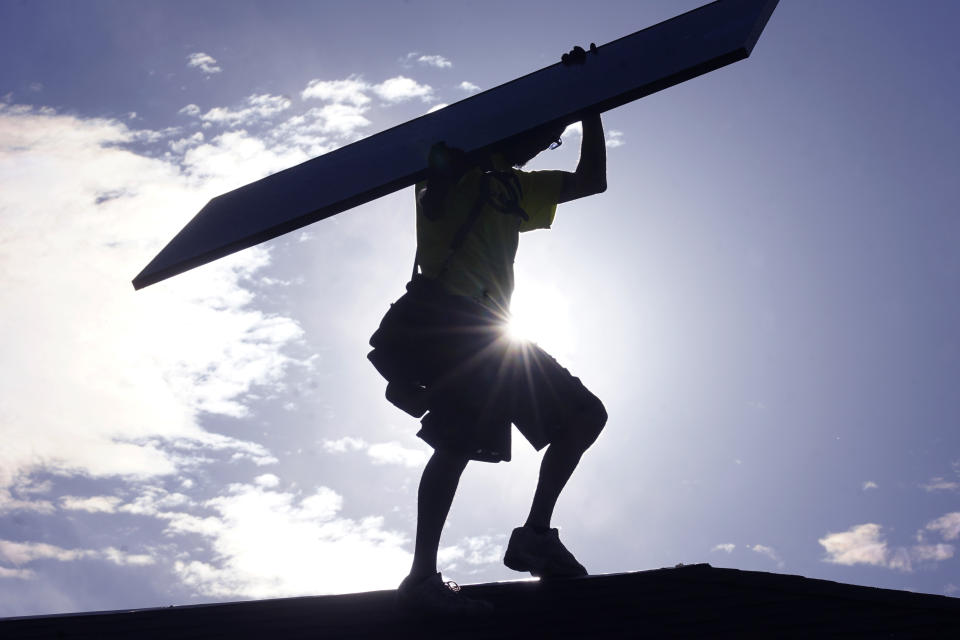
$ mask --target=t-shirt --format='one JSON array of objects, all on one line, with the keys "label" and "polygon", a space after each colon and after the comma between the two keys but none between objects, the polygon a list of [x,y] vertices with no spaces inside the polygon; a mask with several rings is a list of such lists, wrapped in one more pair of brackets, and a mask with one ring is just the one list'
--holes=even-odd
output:
[{"label": "t-shirt", "polygon": [[[484,170],[477,168],[468,171],[448,191],[443,201],[442,212],[437,220],[431,220],[424,215],[419,198],[417,202],[417,225],[418,259],[423,274],[430,278],[438,278],[448,292],[473,298],[495,310],[507,312],[514,286],[513,268],[520,232],[549,228],[553,221],[564,175],[562,171],[522,171],[509,167],[499,155],[491,157],[494,172],[484,180]],[[440,272],[451,251],[450,245],[480,197],[484,197],[484,204],[466,239],[450,259],[444,272]],[[485,183],[487,190],[486,198],[478,192]],[[419,183],[415,190],[419,195],[426,183]]]}]

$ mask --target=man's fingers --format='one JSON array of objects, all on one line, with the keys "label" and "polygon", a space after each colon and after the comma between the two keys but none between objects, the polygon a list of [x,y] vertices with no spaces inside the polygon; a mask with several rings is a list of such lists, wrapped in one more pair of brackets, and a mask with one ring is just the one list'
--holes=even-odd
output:
[{"label": "man's fingers", "polygon": [[[571,51],[562,55],[561,60],[562,64],[568,66],[580,64],[584,64],[587,59],[587,51],[578,45],[576,45],[571,50]],[[595,43],[591,43],[589,49],[590,53],[596,54],[598,51],[597,47]]]}]

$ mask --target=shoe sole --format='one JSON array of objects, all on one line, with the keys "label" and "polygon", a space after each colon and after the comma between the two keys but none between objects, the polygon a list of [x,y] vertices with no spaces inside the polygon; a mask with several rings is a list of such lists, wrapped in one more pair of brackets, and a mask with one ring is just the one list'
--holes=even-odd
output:
[{"label": "shoe sole", "polygon": [[553,572],[546,570],[546,564],[532,561],[530,556],[525,556],[520,554],[508,552],[504,558],[504,565],[511,569],[520,572],[529,572],[532,576],[540,578],[571,578],[582,577],[588,575],[587,571],[574,573]]}]

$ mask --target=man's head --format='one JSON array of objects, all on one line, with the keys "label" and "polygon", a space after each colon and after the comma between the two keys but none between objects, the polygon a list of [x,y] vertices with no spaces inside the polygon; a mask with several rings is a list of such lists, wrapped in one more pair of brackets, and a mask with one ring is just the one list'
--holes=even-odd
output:
[{"label": "man's head", "polygon": [[548,124],[536,128],[519,135],[507,141],[499,150],[509,164],[518,168],[523,166],[542,151],[547,149],[554,143],[559,141],[562,134],[566,127],[561,124]]}]

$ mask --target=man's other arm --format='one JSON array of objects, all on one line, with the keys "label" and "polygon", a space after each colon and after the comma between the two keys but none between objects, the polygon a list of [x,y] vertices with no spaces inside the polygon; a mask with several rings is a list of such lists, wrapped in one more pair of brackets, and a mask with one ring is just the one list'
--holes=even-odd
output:
[{"label": "man's other arm", "polygon": [[565,174],[557,203],[566,202],[587,196],[604,192],[607,186],[606,177],[606,152],[604,134],[599,113],[585,117],[582,121],[582,136],[579,162],[575,172]]}]

